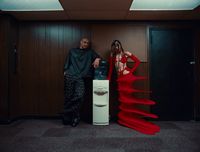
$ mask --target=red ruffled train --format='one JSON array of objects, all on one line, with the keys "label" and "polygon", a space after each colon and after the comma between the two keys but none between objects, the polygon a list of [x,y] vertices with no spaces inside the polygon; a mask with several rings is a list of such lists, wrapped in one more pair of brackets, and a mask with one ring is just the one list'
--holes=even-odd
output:
[{"label": "red ruffled train", "polygon": [[[131,73],[124,75],[119,75],[117,81],[118,84],[119,100],[120,101],[118,117],[118,123],[125,126],[133,129],[142,133],[152,135],[160,131],[160,127],[155,124],[151,122],[146,121],[144,118],[159,118],[156,115],[146,111],[138,108],[138,105],[154,105],[155,103],[154,101],[147,99],[138,98],[134,96],[134,93],[142,93],[142,92],[146,93],[150,93],[150,91],[147,91],[136,89],[133,86],[134,82],[140,80],[145,80],[146,78],[147,77],[139,76],[135,76],[133,73],[139,65],[140,61],[133,55],[129,57],[135,62],[133,68],[129,69]],[[115,60],[112,56],[110,59],[110,65],[108,79],[110,80],[113,68],[113,60]]]},{"label": "red ruffled train", "polygon": [[118,123],[143,133],[146,134],[154,135],[155,133],[160,131],[160,127],[152,123],[145,120],[144,119],[145,117],[154,118],[158,118],[158,116],[149,112],[139,109],[137,105],[153,105],[156,103],[153,101],[148,99],[144,99],[136,98],[134,95],[134,93],[141,92],[150,92],[148,91],[141,90],[135,89],[133,88],[133,84],[135,81],[144,79],[144,77],[135,76],[131,73],[129,73],[129,74],[121,76],[117,79],[118,85],[119,97],[120,105],[119,107],[120,111],[118,115]]}]

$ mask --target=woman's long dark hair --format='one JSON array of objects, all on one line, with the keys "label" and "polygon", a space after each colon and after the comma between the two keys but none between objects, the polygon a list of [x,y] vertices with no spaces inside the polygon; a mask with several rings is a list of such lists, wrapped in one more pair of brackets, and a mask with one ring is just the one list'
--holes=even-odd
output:
[{"label": "woman's long dark hair", "polygon": [[115,48],[116,42],[120,45],[118,47],[124,54],[124,50],[120,41],[118,40],[113,40],[112,44],[111,45],[111,51],[114,56],[116,56],[117,53],[114,49],[113,51],[114,46]]}]

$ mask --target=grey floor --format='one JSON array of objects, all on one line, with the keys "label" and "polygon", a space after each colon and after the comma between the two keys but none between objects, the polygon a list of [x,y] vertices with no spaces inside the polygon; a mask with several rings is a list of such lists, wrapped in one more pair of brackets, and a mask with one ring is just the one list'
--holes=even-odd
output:
[{"label": "grey floor", "polygon": [[149,135],[145,135],[137,132],[131,129],[121,126],[116,123],[112,123],[108,126],[94,126],[90,124],[82,122],[77,127],[73,128],[69,126],[63,126],[61,120],[20,120],[16,121],[9,125],[0,125],[0,152],[200,152],[200,122],[173,122],[169,121],[161,122],[154,122],[161,127],[161,132],[153,136]]}]

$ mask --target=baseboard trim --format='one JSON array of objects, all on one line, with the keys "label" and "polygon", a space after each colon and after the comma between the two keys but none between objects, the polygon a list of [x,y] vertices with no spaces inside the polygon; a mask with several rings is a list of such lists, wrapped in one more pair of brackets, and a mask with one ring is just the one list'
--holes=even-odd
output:
[{"label": "baseboard trim", "polygon": [[50,119],[60,119],[63,117],[61,115],[55,116],[42,116],[28,115],[23,115],[25,116],[20,116],[10,119],[0,119],[0,125],[6,125],[10,124],[15,121],[25,119],[37,119],[43,120],[47,119],[45,120]]}]

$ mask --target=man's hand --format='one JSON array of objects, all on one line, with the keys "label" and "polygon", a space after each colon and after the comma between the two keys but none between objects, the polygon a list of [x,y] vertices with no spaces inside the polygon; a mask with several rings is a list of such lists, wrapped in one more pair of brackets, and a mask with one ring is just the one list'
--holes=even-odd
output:
[{"label": "man's hand", "polygon": [[96,58],[94,62],[91,64],[95,67],[93,68],[98,68],[99,66],[100,61],[101,59],[100,58]]}]

